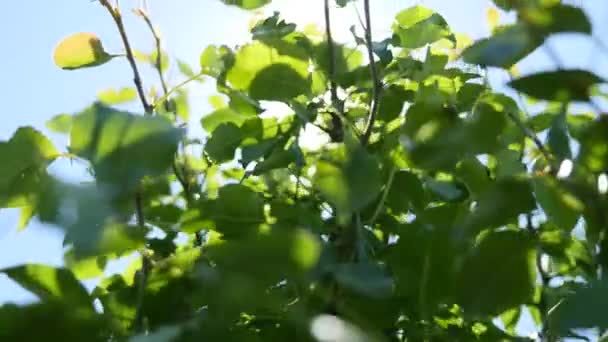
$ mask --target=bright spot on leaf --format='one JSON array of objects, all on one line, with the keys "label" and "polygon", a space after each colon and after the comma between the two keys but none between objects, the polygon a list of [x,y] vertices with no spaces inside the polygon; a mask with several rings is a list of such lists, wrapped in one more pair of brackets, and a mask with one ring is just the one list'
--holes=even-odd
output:
[{"label": "bright spot on leaf", "polygon": [[320,342],[359,342],[368,341],[368,338],[364,335],[360,329],[337,317],[332,315],[319,315],[312,320],[311,325],[311,331],[313,336]]},{"label": "bright spot on leaf", "polygon": [[491,6],[487,9],[486,13],[486,17],[487,23],[488,23],[491,30],[493,30],[499,25],[500,21],[500,13],[495,7]]},{"label": "bright spot on leaf", "polygon": [[565,159],[560,165],[557,175],[557,179],[561,179],[569,177],[573,170],[574,163],[569,159]]},{"label": "bright spot on leaf", "polygon": [[296,264],[304,269],[307,269],[313,266],[317,261],[319,257],[320,253],[320,247],[318,243],[311,234],[304,231],[298,231],[293,243],[292,252],[292,258]]},{"label": "bright spot on leaf", "polygon": [[607,194],[608,192],[608,175],[605,173],[603,173],[599,175],[598,180],[598,192],[603,195]]},{"label": "bright spot on leaf", "polygon": [[56,47],[53,56],[55,64],[62,69],[70,70],[96,66],[103,64],[111,60],[113,56],[109,54],[105,51],[99,38],[94,33],[77,33],[63,39]]}]

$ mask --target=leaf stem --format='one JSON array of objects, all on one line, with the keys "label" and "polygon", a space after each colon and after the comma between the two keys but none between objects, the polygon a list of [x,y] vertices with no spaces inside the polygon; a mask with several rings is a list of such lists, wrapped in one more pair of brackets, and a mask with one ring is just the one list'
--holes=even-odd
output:
[{"label": "leaf stem", "polygon": [[364,0],[365,32],[365,42],[368,55],[370,72],[373,84],[372,89],[372,100],[370,106],[370,110],[365,130],[360,142],[365,146],[369,143],[369,140],[375,123],[380,100],[382,86],[379,79],[378,72],[376,68],[373,47],[371,17],[370,4],[370,0]]}]

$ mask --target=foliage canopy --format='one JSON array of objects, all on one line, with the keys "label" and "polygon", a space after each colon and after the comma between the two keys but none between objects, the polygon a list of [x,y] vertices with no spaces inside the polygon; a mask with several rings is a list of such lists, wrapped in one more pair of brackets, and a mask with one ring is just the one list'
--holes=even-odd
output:
[{"label": "foliage canopy", "polygon": [[[523,313],[531,313],[542,341],[576,336],[580,328],[608,329],[608,289],[602,277],[608,265],[608,118],[595,102],[605,94],[604,79],[589,70],[566,69],[556,60],[555,69],[519,77],[516,64],[537,49],[550,49],[544,42],[553,35],[565,33],[593,36],[593,27],[581,9],[556,0],[494,1],[498,9],[516,13],[516,22],[500,26],[495,8],[490,14],[494,34],[473,43],[453,31],[441,14],[418,4],[396,14],[390,37],[372,37],[369,0],[326,0],[325,35],[284,21],[278,13],[252,24],[250,41],[238,47],[208,46],[201,53],[199,67],[170,60],[145,8],[134,10],[150,27],[157,49],[148,54],[133,50],[123,23],[123,12],[109,0],[97,1],[115,23],[125,47],[123,55],[109,55],[93,33],[75,33],[57,45],[53,59],[60,69],[94,68],[119,57],[131,66],[134,87],[100,91],[97,101],[79,113],[59,115],[49,120],[46,128],[70,136],[66,152],[59,151],[38,129],[21,126],[8,141],[0,141],[0,207],[20,209],[22,228],[33,218],[64,229],[66,249],[63,268],[28,263],[0,271],[41,299],[32,305],[0,305],[0,341],[64,340],[69,341],[530,341],[515,328]],[[206,137],[190,137],[184,128],[191,122],[185,85],[193,82],[214,81],[218,93],[209,100],[215,109],[201,118]],[[353,28],[353,42],[339,43],[331,38],[331,8],[360,5],[364,8],[361,28]],[[60,179],[47,169],[58,158],[75,158],[88,164],[92,182],[79,184]],[[158,71],[161,94],[147,90],[137,67],[148,62]],[[508,73],[512,97],[492,89],[487,79],[488,72]],[[107,261],[130,256],[132,262],[122,274],[103,276]],[[267,5],[271,0],[221,1],[249,11]],[[326,142],[317,148],[305,147],[309,129],[323,131]],[[170,87],[164,74],[176,65],[186,81]],[[122,111],[118,105],[140,100],[142,113]],[[265,115],[271,102],[283,103],[284,116]],[[100,279],[93,291],[86,291],[81,280]],[[574,105],[587,104],[588,114],[575,112]]]}]

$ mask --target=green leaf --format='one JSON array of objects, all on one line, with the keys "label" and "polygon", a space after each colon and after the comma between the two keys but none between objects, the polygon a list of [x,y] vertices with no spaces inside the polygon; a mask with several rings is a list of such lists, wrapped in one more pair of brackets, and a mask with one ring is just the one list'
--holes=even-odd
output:
[{"label": "green leaf", "polygon": [[231,123],[237,126],[241,126],[245,121],[251,118],[251,116],[240,113],[236,111],[229,107],[225,107],[216,110],[211,113],[206,115],[201,119],[201,123],[204,129],[208,132],[213,132],[218,127],[222,124]]},{"label": "green leaf", "polygon": [[160,175],[167,171],[172,164],[177,145],[182,135],[182,130],[173,127],[167,119],[160,117],[145,117],[112,109],[101,104],[96,103],[74,117],[70,140],[70,151],[75,154],[89,161],[93,167],[96,179],[116,195],[127,194],[135,188],[144,176],[151,176]]},{"label": "green leaf", "polygon": [[256,42],[244,46],[237,52],[234,64],[227,73],[227,79],[234,89],[247,91],[252,98],[256,100],[287,101],[298,95],[307,94],[310,90],[310,85],[308,69],[308,61],[298,59],[285,55],[281,55],[277,50],[262,43]]},{"label": "green leaf", "polygon": [[85,258],[78,258],[74,255],[74,251],[70,250],[64,254],[64,261],[66,268],[72,271],[72,272],[77,279],[82,280],[97,278],[103,275],[106,264],[107,258],[104,256],[96,256]]},{"label": "green leaf", "polygon": [[104,64],[109,61],[114,57],[105,51],[101,42],[95,34],[89,33],[77,33],[63,39],[55,48],[53,57],[55,65],[66,70],[70,70],[96,66]]},{"label": "green leaf", "polygon": [[220,188],[217,199],[212,203],[210,215],[215,222],[215,230],[221,233],[228,238],[241,236],[251,234],[254,230],[254,228],[265,222],[264,207],[264,203],[261,197],[255,192],[246,186],[238,184],[228,184]]},{"label": "green leaf", "polygon": [[351,214],[362,209],[373,201],[380,191],[382,183],[381,175],[378,162],[374,156],[367,153],[361,146],[351,151],[346,160],[322,160],[316,163],[316,172],[314,178],[314,182],[315,186],[331,204],[335,206],[338,212],[338,221],[344,224],[349,221]]},{"label": "green leaf", "polygon": [[270,3],[273,0],[221,0],[224,4],[228,5],[237,6],[243,9],[249,10],[256,9]]},{"label": "green leaf", "polygon": [[71,272],[65,269],[55,268],[50,266],[35,264],[26,264],[28,265],[18,266],[1,270],[0,271],[26,289],[39,297],[43,302],[50,301],[60,301],[66,304],[71,305],[75,308],[86,308],[93,311],[92,302],[88,294],[84,288],[77,280]]},{"label": "green leaf", "polygon": [[429,9],[418,5],[409,8],[397,14],[395,23],[393,25],[393,32],[398,38],[398,44],[400,47],[413,49],[425,46],[427,44],[433,43],[441,39],[446,38],[456,44],[456,40],[447,23],[443,17]]},{"label": "green leaf", "polygon": [[220,242],[209,246],[209,256],[224,271],[247,277],[248,282],[255,283],[261,282],[268,286],[287,277],[301,276],[304,271],[309,270],[316,264],[321,252],[319,242],[316,237],[305,231],[293,229],[285,230],[273,230],[269,232],[257,234],[243,239]]},{"label": "green leaf", "polygon": [[475,198],[481,194],[492,184],[489,176],[489,172],[486,166],[481,163],[475,156],[461,160],[457,165],[455,173],[466,185],[469,191]]},{"label": "green leaf", "polygon": [[189,78],[192,78],[196,76],[196,74],[190,65],[184,61],[178,59],[176,62],[179,70],[183,75]]},{"label": "green leaf", "polygon": [[597,282],[597,281],[579,289],[572,295],[566,298],[564,302],[557,307],[555,312],[552,316],[552,321],[563,335],[567,335],[571,329],[596,328],[603,330],[608,328],[608,320],[603,312],[608,304],[608,296],[606,295],[608,288],[605,282]]},{"label": "green leaf", "polygon": [[0,340],[7,341],[68,341],[103,340],[110,328],[102,315],[96,313],[92,310],[79,310],[65,303],[50,302],[48,303],[39,303],[20,307],[11,304],[0,306]]},{"label": "green leaf", "polygon": [[[112,187],[106,187],[98,185],[75,185],[49,178],[40,190],[39,211],[39,217],[42,222],[55,224],[66,231],[66,244],[72,244],[75,258],[84,258],[96,255],[104,255],[115,254],[119,256],[125,253],[138,249],[144,245],[147,229],[136,226],[128,226],[119,222],[126,222],[133,213],[133,201],[131,196],[124,199],[116,197],[116,190]],[[68,209],[71,215],[65,214]]]},{"label": "green leaf", "polygon": [[398,117],[401,113],[403,109],[405,103],[409,98],[409,94],[403,87],[391,85],[384,90],[383,93],[378,110],[378,119],[386,121],[390,121]]},{"label": "green leaf", "polygon": [[334,267],[333,274],[338,283],[354,291],[370,297],[377,298],[387,297],[391,295],[394,285],[392,279],[384,269],[379,265],[368,263],[348,263],[346,264],[339,264]]},{"label": "green leaf", "polygon": [[469,194],[467,189],[463,184],[459,182],[449,181],[443,181],[432,179],[428,179],[425,183],[427,187],[432,194],[437,197],[438,200],[448,202],[460,202],[467,198]]},{"label": "green leaf", "polygon": [[568,159],[572,159],[572,152],[570,146],[570,139],[568,129],[567,121],[565,112],[555,117],[548,133],[547,140],[552,153],[560,160]]},{"label": "green leaf", "polygon": [[581,150],[577,160],[588,168],[593,172],[605,172],[608,168],[608,136],[606,133],[608,130],[608,117],[604,115],[583,130],[581,141]]},{"label": "green leaf", "polygon": [[509,82],[509,86],[527,95],[541,100],[556,101],[572,100],[573,101],[589,101],[591,88],[597,84],[605,82],[602,78],[591,72],[584,70],[572,69],[570,70],[561,70],[537,73],[520,78]]},{"label": "green leaf", "polygon": [[547,36],[551,34],[568,32],[573,33],[592,34],[592,25],[582,8],[572,6],[563,4],[557,4],[545,8],[528,10],[523,18],[527,24],[531,25],[533,29]]},{"label": "green leaf", "polygon": [[222,49],[214,45],[210,45],[201,53],[200,58],[200,64],[202,72],[206,74],[214,77],[218,77],[224,69],[224,65],[223,54]]},{"label": "green leaf", "polygon": [[296,147],[292,147],[288,149],[277,149],[266,158],[262,161],[257,164],[252,174],[259,175],[268,172],[268,171],[288,167],[291,163],[295,162],[297,157],[301,152]]},{"label": "green leaf", "polygon": [[264,20],[257,23],[251,30],[252,35],[252,39],[262,41],[272,39],[279,39],[295,31],[296,25],[291,23],[287,23],[279,17],[279,12],[275,12],[272,16]]},{"label": "green leaf", "polygon": [[158,329],[160,330],[152,332],[148,332],[144,334],[141,334],[131,337],[128,342],[163,342],[170,341],[175,339],[180,336],[181,331],[179,327],[173,326],[169,326]]},{"label": "green leaf", "polygon": [[0,141],[0,207],[21,208],[19,228],[24,228],[34,214],[38,206],[40,188],[43,184],[47,176],[46,168],[59,154],[53,145],[44,135],[30,127],[21,127],[14,134],[8,142]]},{"label": "green leaf", "polygon": [[133,88],[123,88],[119,89],[111,88],[106,90],[98,92],[97,95],[98,100],[102,103],[109,106],[127,103],[133,101],[137,99],[137,91]]},{"label": "green leaf", "polygon": [[423,210],[428,201],[426,192],[420,179],[414,174],[408,171],[400,170],[394,175],[393,184],[387,196],[386,205],[396,214],[402,214],[407,212],[411,207],[417,210]]},{"label": "green leaf", "polygon": [[[356,73],[362,67],[364,60],[363,54],[360,51],[353,49],[341,44],[334,43],[333,50],[334,50],[335,60],[334,70],[336,83],[341,86],[346,87],[354,85],[354,78]],[[319,68],[323,73],[324,79],[328,80],[330,76],[329,46],[327,42],[323,42],[315,46],[315,59]],[[369,73],[367,73],[365,77],[369,77]],[[367,69],[365,66],[363,70]]]},{"label": "green leaf", "polygon": [[535,251],[533,243],[525,233],[516,231],[491,232],[485,235],[464,262],[463,268],[458,280],[458,300],[467,315],[477,317],[482,317],[488,315],[496,315],[506,310],[514,308],[525,303],[531,298],[534,291],[536,277],[535,260]]},{"label": "green leaf", "polygon": [[532,36],[526,27],[520,24],[516,24],[503,29],[491,37],[479,41],[465,50],[462,55],[463,58],[466,63],[476,64],[484,66],[491,66],[500,67],[508,69],[539,47],[542,42]]},{"label": "green leaf", "polygon": [[54,132],[59,133],[67,134],[71,131],[72,119],[72,115],[68,114],[58,114],[51,119],[46,122],[45,125],[48,129]]},{"label": "green leaf", "polygon": [[557,226],[566,231],[572,231],[577,223],[580,216],[584,210],[584,205],[580,200],[570,193],[561,188],[558,182],[551,178],[547,177],[536,177],[534,181],[536,199],[551,221]]},{"label": "green leaf", "polygon": [[239,127],[232,123],[229,122],[220,124],[213,132],[212,136],[210,137],[205,146],[205,152],[214,160],[219,163],[233,160],[235,151],[239,146],[243,138],[242,132]]},{"label": "green leaf", "polygon": [[514,178],[505,178],[496,182],[484,192],[479,195],[477,202],[477,206],[464,222],[466,226],[476,232],[486,228],[500,227],[516,220],[519,214],[528,213],[536,208],[536,202],[532,194],[532,188],[528,181]]}]

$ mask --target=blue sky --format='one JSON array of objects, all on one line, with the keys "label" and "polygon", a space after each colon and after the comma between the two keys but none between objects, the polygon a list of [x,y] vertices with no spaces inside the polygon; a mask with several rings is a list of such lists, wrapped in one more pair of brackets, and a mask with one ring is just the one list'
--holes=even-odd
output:
[{"label": "blue sky", "polygon": [[[0,33],[3,52],[0,56],[3,82],[0,82],[0,96],[3,100],[0,121],[0,139],[7,140],[18,126],[31,125],[46,132],[44,122],[56,114],[77,112],[95,100],[96,91],[112,87],[131,86],[130,71],[125,60],[115,60],[99,68],[68,72],[57,69],[53,64],[51,56],[55,44],[63,37],[71,33],[84,31],[97,33],[109,52],[121,52],[121,44],[111,19],[98,4],[89,0],[22,0],[6,2],[0,14]],[[200,53],[206,45],[217,43],[232,45],[244,42],[251,13],[227,7],[217,0],[148,0],[152,17],[163,33],[165,45],[171,54],[196,66]],[[34,222],[23,232],[16,232],[17,211],[3,209],[0,213],[0,268],[28,262],[58,265],[62,263],[62,240],[59,231]],[[437,10],[444,15],[455,31],[478,37],[488,34],[485,20],[486,0],[373,0],[374,23],[376,34],[387,35],[395,12],[414,4],[421,4]],[[550,42],[569,66],[594,67],[601,75],[608,76],[608,56],[594,49],[591,41],[577,37],[563,37]],[[265,11],[280,9],[286,19],[302,24],[310,22],[321,24],[322,0],[277,0]],[[125,13],[127,29],[138,50],[151,51],[152,41],[142,21],[129,13]],[[608,27],[604,21],[608,16],[608,2],[604,0],[585,0],[584,5],[596,24],[597,36],[608,35]],[[30,301],[33,297],[0,274],[0,303],[7,301],[19,302]],[[213,90],[210,85],[194,88],[192,112],[197,119],[208,111],[206,100]],[[351,9],[336,12],[337,37],[349,38],[348,26],[357,22]],[[530,72],[553,67],[541,50],[522,63],[522,72]],[[64,175],[78,174],[65,160],[52,165],[53,170]],[[143,67],[144,81],[148,87],[157,80],[151,70]],[[68,142],[65,137],[48,133],[60,149]],[[140,0],[121,0],[123,9],[127,10],[137,5]],[[174,71],[172,81],[179,81],[179,75]]]}]

